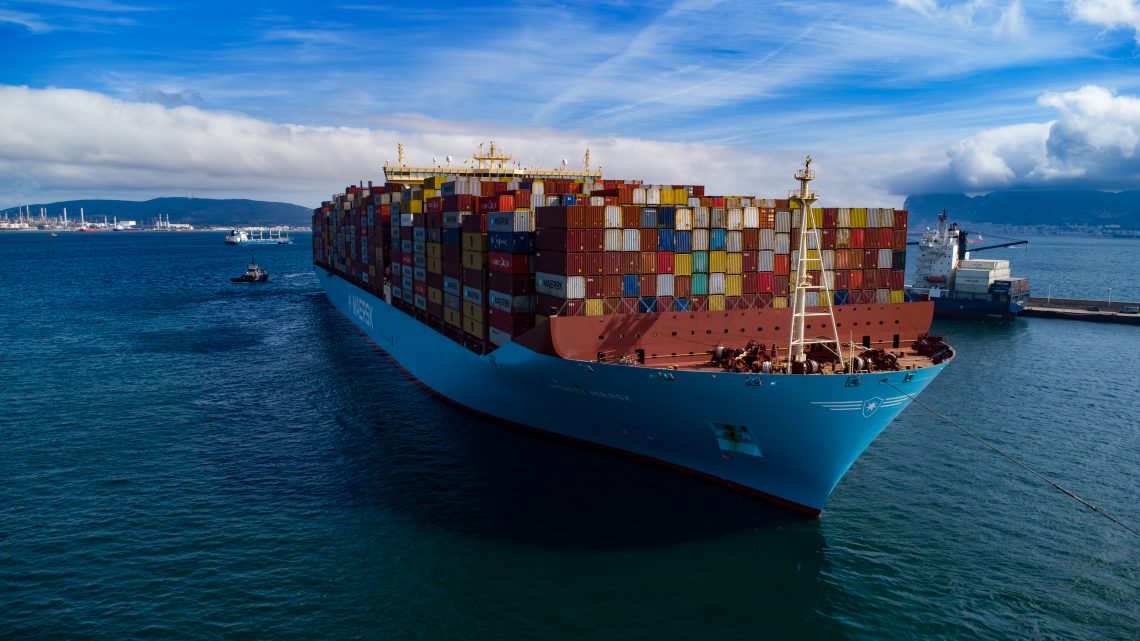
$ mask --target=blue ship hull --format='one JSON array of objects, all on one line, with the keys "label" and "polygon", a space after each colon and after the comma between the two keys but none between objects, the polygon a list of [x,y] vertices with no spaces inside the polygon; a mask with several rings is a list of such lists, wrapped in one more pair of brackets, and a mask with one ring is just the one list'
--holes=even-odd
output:
[{"label": "blue ship hull", "polygon": [[571,360],[536,352],[512,342],[486,355],[478,355],[344,279],[317,266],[316,273],[330,301],[406,373],[436,395],[449,402],[490,417],[658,461],[762,495],[777,502],[816,516],[844,473],[893,418],[940,373],[946,363],[915,370],[860,375],[760,375],[662,369]]},{"label": "blue ship hull", "polygon": [[[1030,294],[1026,291],[1023,295],[1005,296],[1006,300],[1000,300],[999,295],[991,294],[989,299],[960,298],[947,295],[928,299],[934,302],[934,317],[945,318],[976,319],[997,318],[1011,320],[1024,310],[1028,304]],[[922,300],[921,296],[906,289],[906,301],[915,301]]]}]

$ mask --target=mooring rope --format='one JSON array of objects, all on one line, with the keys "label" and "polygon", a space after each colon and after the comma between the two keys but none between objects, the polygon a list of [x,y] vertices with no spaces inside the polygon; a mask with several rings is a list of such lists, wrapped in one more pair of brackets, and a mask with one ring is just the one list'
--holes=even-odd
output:
[{"label": "mooring rope", "polygon": [[906,392],[884,378],[881,382],[887,384],[933,414],[941,418],[990,449],[1034,475],[1059,491],[1080,503],[1096,513],[1109,520],[1135,535],[1140,536],[1140,532],[1086,500],[1035,470],[1024,463],[995,446],[955,421],[919,400],[914,396]]}]

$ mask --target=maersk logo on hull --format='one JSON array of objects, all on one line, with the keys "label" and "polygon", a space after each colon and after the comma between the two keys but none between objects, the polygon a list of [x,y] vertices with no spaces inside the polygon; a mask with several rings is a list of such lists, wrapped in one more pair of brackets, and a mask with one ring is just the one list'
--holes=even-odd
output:
[{"label": "maersk logo on hull", "polygon": [[372,316],[373,308],[371,304],[364,300],[354,295],[350,294],[349,299],[350,304],[353,314],[362,324],[366,325],[369,329],[373,329],[373,323]]}]

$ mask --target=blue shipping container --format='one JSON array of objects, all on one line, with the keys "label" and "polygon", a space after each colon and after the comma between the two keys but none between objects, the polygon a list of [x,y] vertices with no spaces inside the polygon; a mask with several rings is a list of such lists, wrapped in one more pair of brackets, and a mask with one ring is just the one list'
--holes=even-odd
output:
[{"label": "blue shipping container", "polygon": [[690,299],[686,298],[675,298],[674,301],[674,311],[681,312],[690,311]]},{"label": "blue shipping container", "polygon": [[709,249],[713,251],[726,249],[726,244],[727,233],[725,229],[711,229],[710,232],[709,244]]},{"label": "blue shipping container", "polygon": [[638,308],[639,313],[657,313],[657,297],[640,297]]},{"label": "blue shipping container", "polygon": [[674,240],[675,240],[674,230],[670,229],[660,229],[658,232],[658,240],[657,251],[674,251],[675,244]]},{"label": "blue shipping container", "polygon": [[662,229],[673,229],[675,225],[675,207],[669,206],[663,206],[658,208],[658,227]]},{"label": "blue shipping container", "polygon": [[653,228],[657,227],[658,217],[657,208],[649,207],[643,207],[641,214],[641,222],[640,227],[644,229]]},{"label": "blue shipping container", "polygon": [[533,234],[529,232],[488,232],[487,236],[488,250],[493,252],[516,253],[530,253],[534,251],[534,243]]},{"label": "blue shipping container", "polygon": [[576,205],[577,201],[576,195],[570,194],[564,194],[560,196],[560,204],[567,206]]},{"label": "blue shipping container", "polygon": [[458,228],[446,228],[442,230],[441,240],[443,244],[448,245],[458,246],[462,244],[461,240],[462,236],[462,230]]},{"label": "blue shipping container", "polygon": [[637,297],[640,295],[639,280],[639,275],[624,275],[622,278],[622,298]]},{"label": "blue shipping container", "polygon": [[834,293],[834,305],[844,305],[848,303],[848,290],[836,290]]},{"label": "blue shipping container", "polygon": [[680,253],[691,253],[692,249],[692,231],[676,231],[674,235],[676,239],[674,243],[675,247],[674,251]]}]

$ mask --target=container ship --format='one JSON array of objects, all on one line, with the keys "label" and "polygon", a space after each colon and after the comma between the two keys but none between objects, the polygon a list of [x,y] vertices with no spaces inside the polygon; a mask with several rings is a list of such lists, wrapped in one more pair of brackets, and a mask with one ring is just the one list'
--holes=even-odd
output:
[{"label": "container ship", "polygon": [[991,318],[1011,320],[1024,310],[1029,303],[1030,293],[1028,278],[1011,278],[1008,260],[979,260],[970,258],[971,254],[986,250],[1028,244],[1026,240],[1020,240],[970,248],[967,239],[968,233],[954,223],[947,227],[947,214],[945,210],[938,216],[938,228],[923,233],[921,239],[913,243],[919,247],[914,284],[905,289],[906,300],[933,301],[935,317],[984,319]]},{"label": "container ship", "polygon": [[492,144],[462,167],[408,167],[400,145],[396,165],[385,164],[385,183],[351,185],[313,211],[314,269],[331,302],[400,368],[438,398],[486,416],[659,462],[750,492],[816,516],[832,490],[863,450],[951,361],[954,350],[929,332],[934,303],[903,301],[907,211],[813,208],[811,158],[795,175],[801,186],[782,199],[708,196],[700,185],[646,185],[638,181],[604,180],[586,156],[581,169],[524,170]]}]

